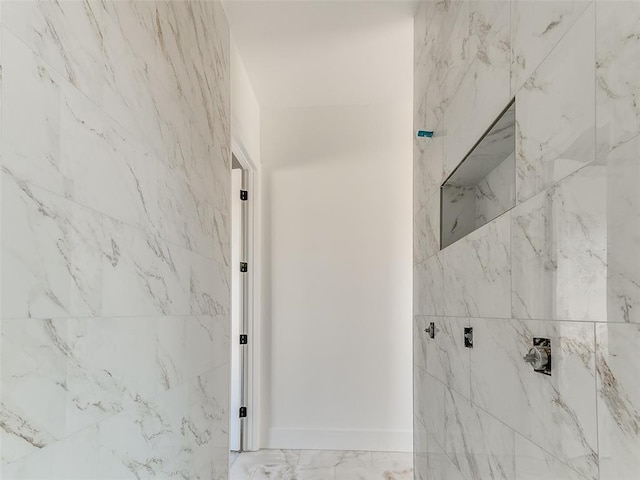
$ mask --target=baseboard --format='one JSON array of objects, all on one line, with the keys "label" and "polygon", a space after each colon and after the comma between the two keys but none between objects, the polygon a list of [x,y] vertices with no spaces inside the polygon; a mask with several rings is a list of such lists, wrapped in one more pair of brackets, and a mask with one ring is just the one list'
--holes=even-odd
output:
[{"label": "baseboard", "polygon": [[271,428],[269,430],[267,448],[275,449],[334,450],[380,451],[391,452],[411,452],[413,448],[412,430],[391,431],[387,430],[347,430]]}]

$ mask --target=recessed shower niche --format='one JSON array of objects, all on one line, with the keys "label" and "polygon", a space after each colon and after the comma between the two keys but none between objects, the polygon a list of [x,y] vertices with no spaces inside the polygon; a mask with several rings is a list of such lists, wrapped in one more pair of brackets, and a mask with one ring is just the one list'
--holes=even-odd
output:
[{"label": "recessed shower niche", "polygon": [[514,101],[504,110],[441,186],[441,250],[477,229],[515,206],[515,103]]}]

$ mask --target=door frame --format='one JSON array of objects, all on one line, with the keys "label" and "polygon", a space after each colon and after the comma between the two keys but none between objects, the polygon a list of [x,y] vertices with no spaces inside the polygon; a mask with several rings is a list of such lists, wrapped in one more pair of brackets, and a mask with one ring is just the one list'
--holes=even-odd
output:
[{"label": "door frame", "polygon": [[[246,375],[245,383],[246,387],[246,405],[248,413],[245,421],[244,442],[243,451],[254,451],[260,449],[261,401],[261,390],[259,360],[261,356],[262,332],[260,317],[262,285],[261,286],[262,238],[262,176],[261,168],[250,156],[245,149],[240,136],[232,128],[231,137],[231,151],[247,174],[246,183],[248,192],[247,209],[247,260],[248,266],[247,279],[248,291],[247,332],[248,337]],[[231,415],[238,415],[238,412],[230,412]],[[233,196],[239,192],[231,192]],[[235,342],[240,339],[230,339]],[[238,265],[231,268],[239,268]]]}]

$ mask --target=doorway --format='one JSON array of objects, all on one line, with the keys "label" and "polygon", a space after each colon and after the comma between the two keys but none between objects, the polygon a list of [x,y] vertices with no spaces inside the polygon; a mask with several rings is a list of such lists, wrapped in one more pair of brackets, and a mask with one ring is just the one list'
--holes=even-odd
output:
[{"label": "doorway", "polygon": [[260,415],[260,401],[259,368],[254,362],[260,358],[260,341],[261,333],[259,317],[260,293],[260,196],[260,169],[253,163],[235,141],[232,156],[231,183],[231,321],[230,398],[230,415],[229,436],[231,452],[241,452],[259,449],[258,430]]},{"label": "doorway", "polygon": [[232,155],[232,177],[231,181],[232,191],[231,214],[231,296],[232,300],[231,317],[231,351],[230,424],[230,451],[241,452],[246,449],[246,423],[247,363],[246,346],[248,342],[247,333],[247,274],[248,270],[247,253],[248,246],[247,237],[247,203],[248,197],[247,172],[237,159],[236,155]]}]

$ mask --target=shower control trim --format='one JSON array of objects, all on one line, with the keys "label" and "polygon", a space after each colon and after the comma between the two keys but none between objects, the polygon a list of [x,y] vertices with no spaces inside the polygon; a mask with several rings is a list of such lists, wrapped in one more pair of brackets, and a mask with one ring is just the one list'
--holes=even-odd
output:
[{"label": "shower control trim", "polygon": [[438,330],[437,329],[434,322],[432,322],[428,325],[430,326],[426,328],[425,331],[429,336],[431,339],[435,338],[435,335]]},{"label": "shower control trim", "polygon": [[533,345],[524,357],[525,362],[530,364],[536,372],[551,376],[551,344],[549,339],[541,338],[533,338]]}]

